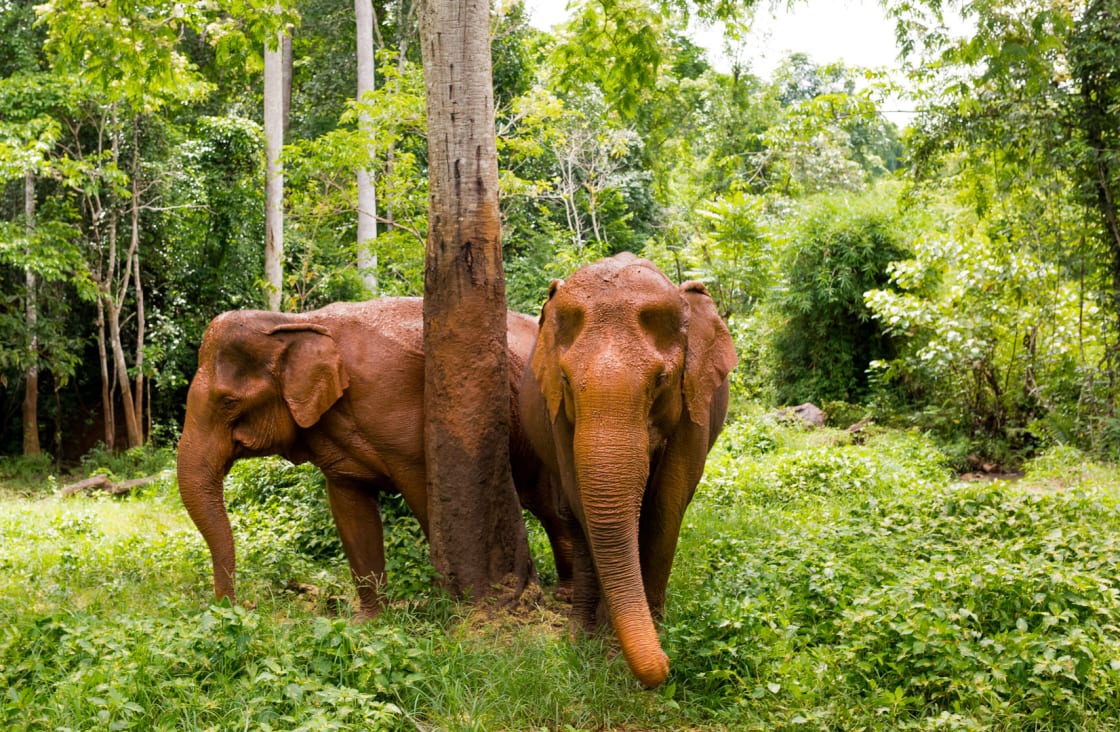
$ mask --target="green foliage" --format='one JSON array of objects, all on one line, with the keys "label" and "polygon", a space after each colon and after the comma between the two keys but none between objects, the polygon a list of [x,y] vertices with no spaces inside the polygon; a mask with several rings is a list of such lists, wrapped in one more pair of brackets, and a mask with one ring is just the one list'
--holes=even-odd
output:
[{"label": "green foliage", "polygon": [[734,313],[749,313],[765,296],[773,276],[772,268],[773,260],[771,242],[764,229],[765,215],[765,201],[759,197],[737,191],[705,203],[697,211],[700,231],[680,250],[658,251],[656,245],[647,246],[646,254],[667,271],[678,273],[681,279],[697,279],[705,283],[722,316],[727,317]]},{"label": "green foliage", "polygon": [[145,477],[167,472],[173,469],[175,461],[175,450],[170,447],[149,444],[119,452],[110,452],[99,444],[81,458],[81,472],[88,475],[105,474],[116,480],[126,480]]},{"label": "green foliage", "polygon": [[420,652],[400,631],[390,628],[358,628],[340,619],[313,618],[293,628],[238,607],[212,606],[200,614],[154,617],[144,614],[122,614],[111,625],[89,614],[61,612],[8,626],[0,640],[7,694],[0,704],[0,717],[12,725],[52,726],[55,719],[85,729],[143,729],[184,726],[195,728],[249,724],[258,729],[400,729],[404,712],[389,700],[401,686],[419,681],[415,659]]},{"label": "green foliage", "polygon": [[[427,230],[427,181],[422,171],[426,150],[423,80],[419,65],[400,61],[392,51],[379,53],[378,77],[384,84],[361,101],[347,104],[333,129],[311,139],[297,140],[284,148],[286,197],[290,207],[287,229],[290,245],[286,245],[286,310],[305,311],[338,300],[358,300],[368,296],[356,270],[356,227],[357,193],[355,171],[360,165],[372,171],[376,186],[378,213],[385,224],[380,228],[374,246],[377,254],[379,295],[419,295],[423,288],[423,245]],[[358,124],[362,117],[378,132],[371,138]]]},{"label": "green foliage", "polygon": [[614,108],[627,118],[635,116],[644,96],[656,87],[658,71],[665,55],[660,32],[663,26],[663,18],[646,3],[629,0],[586,0],[575,7],[562,40],[553,51],[553,65],[560,73],[560,88],[574,93],[585,85],[595,84]]},{"label": "green foliage", "polygon": [[[955,389],[969,409],[945,399],[946,388],[932,388],[937,397],[915,400],[942,418],[955,408],[966,439],[993,444],[1006,455],[1031,448],[1031,441],[1072,442],[1107,453],[1116,449],[1109,430],[1116,400],[1113,358],[1105,355],[1115,342],[1116,277],[1120,246],[1116,198],[1115,134],[1116,60],[1114,39],[1118,9],[1112,0],[1074,6],[1058,2],[1018,3],[988,0],[978,3],[896,3],[892,7],[907,56],[909,77],[926,112],[918,119],[908,141],[919,200],[936,201],[938,195],[953,196],[954,203],[977,217],[976,229],[950,229],[958,247],[978,248],[977,257],[999,269],[1010,259],[1026,258],[1020,268],[1037,274],[1027,292],[1025,313],[1000,333],[999,343],[981,338],[981,363],[973,382],[957,373]],[[977,304],[982,311],[998,303],[1014,313],[1025,276],[1016,270],[1006,288],[1000,280],[988,279],[992,293],[968,292],[967,310]],[[976,22],[965,36],[949,32],[944,17],[950,10]],[[1036,297],[1057,310],[1042,316],[1031,307]],[[1077,332],[1077,351],[1064,350],[1072,332]],[[903,380],[916,370],[911,366],[897,373]],[[974,263],[965,259],[959,267],[966,272]]]},{"label": "green foliage", "polygon": [[865,195],[824,197],[807,208],[789,234],[780,265],[782,284],[774,306],[783,322],[775,335],[777,397],[780,403],[792,404],[807,401],[837,400],[858,401],[868,394],[867,368],[871,362],[892,356],[895,347],[891,335],[875,321],[864,303],[864,292],[886,284],[889,264],[907,255],[901,217],[896,211],[892,186]]},{"label": "green foliage", "polygon": [[[750,438],[761,426],[756,421],[732,427],[713,459],[715,465],[690,512],[690,524],[677,565],[690,579],[678,586],[683,606],[672,604],[665,630],[677,683],[692,683],[691,704],[716,704],[724,720],[765,719],[764,727],[811,724],[824,728],[915,729],[1033,729],[1052,724],[1065,728],[1104,729],[1101,721],[1116,713],[1112,700],[1120,680],[1115,628],[1120,614],[1115,535],[1120,512],[1115,490],[1092,487],[1077,490],[1017,489],[1002,483],[966,485],[948,483],[943,459],[928,441],[914,434],[878,433],[862,446],[816,447],[776,426],[768,430],[781,438],[778,446],[756,451]],[[704,518],[712,506],[719,522]]]},{"label": "green foliage", "polygon": [[[124,100],[134,113],[155,111],[170,101],[185,102],[197,100],[209,93],[210,87],[197,76],[192,65],[178,47],[179,34],[186,28],[200,30],[208,21],[206,4],[193,4],[188,7],[170,2],[139,5],[111,2],[90,5],[70,0],[55,0],[36,7],[36,12],[48,30],[46,48],[59,70],[74,74],[105,98],[113,101]],[[100,49],[97,54],[88,53],[90,48]]]},{"label": "green foliage", "polygon": [[56,470],[56,465],[52,456],[45,453],[35,456],[26,456],[0,457],[0,492],[1,497],[5,489],[21,493],[32,492],[49,485],[49,478]]},{"label": "green foliage", "polygon": [[[835,429],[808,430],[762,413],[730,423],[719,440],[683,528],[661,633],[674,670],[665,688],[643,692],[605,638],[568,639],[561,607],[549,601],[515,615],[488,617],[452,603],[420,578],[391,568],[391,605],[380,619],[360,625],[282,589],[288,580],[311,581],[326,592],[353,597],[348,568],[321,537],[334,534],[317,471],[271,459],[239,462],[226,485],[239,547],[239,597],[256,607],[211,605],[209,552],[167,482],[125,501],[92,495],[58,500],[41,489],[0,493],[0,722],[5,728],[268,729],[769,729],[966,730],[1109,729],[1119,712],[1120,504],[1114,466],[1091,463],[1073,447],[1052,448],[1031,462],[1021,483],[950,483],[943,454],[921,433],[868,428],[857,439]],[[390,551],[412,564],[412,547],[396,540],[406,510],[397,500],[385,500]],[[535,525],[535,552],[545,540]],[[426,566],[426,548],[414,560]]]},{"label": "green foliage", "polygon": [[[345,559],[326,497],[326,484],[321,472],[310,464],[295,466],[280,457],[237,461],[227,478],[225,496],[243,559],[240,563],[239,576],[282,587],[292,580],[316,579],[321,573],[316,566],[327,562],[343,567]],[[387,593],[391,598],[408,598],[431,590],[434,574],[429,561],[427,544],[419,525],[399,496],[384,496],[382,506],[386,549]],[[349,592],[349,587],[332,585],[333,589],[344,595]]]}]

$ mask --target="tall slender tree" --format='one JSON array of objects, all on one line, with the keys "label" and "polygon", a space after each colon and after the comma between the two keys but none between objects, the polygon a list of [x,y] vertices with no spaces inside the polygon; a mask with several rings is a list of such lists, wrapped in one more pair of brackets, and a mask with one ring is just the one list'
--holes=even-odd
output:
[{"label": "tall slender tree", "polygon": [[[38,311],[37,298],[37,279],[31,267],[26,267],[25,272],[26,285],[25,315],[29,338],[28,348],[29,354],[28,363],[25,369],[25,388],[22,406],[23,448],[23,455],[39,455],[41,451],[38,427],[39,346],[37,328]],[[35,233],[36,193],[36,173],[30,169],[25,174],[24,208],[28,242],[32,241]]]},{"label": "tall slender tree", "polygon": [[509,397],[505,282],[501,255],[497,160],[489,30],[490,8],[487,0],[424,0],[418,4],[421,51],[425,72],[430,184],[428,239],[425,266],[424,307],[426,447],[432,561],[450,592],[477,600],[494,596],[497,586],[518,597],[533,574],[525,531],[509,469]]},{"label": "tall slender tree", "polygon": [[281,310],[283,293],[283,173],[281,155],[284,133],[284,31],[278,31],[275,37],[266,39],[264,55],[264,125],[266,161],[265,274],[268,288],[267,299],[269,309],[275,311]]},{"label": "tall slender tree", "polygon": [[[357,173],[358,205],[357,246],[357,260],[364,284],[371,294],[376,294],[378,289],[377,274],[378,261],[376,252],[377,224],[377,202],[374,180],[368,166],[359,166]],[[374,26],[375,20],[372,0],[355,0],[357,75],[357,100],[360,105],[365,95],[375,90],[374,41]],[[359,124],[364,134],[372,136],[373,130],[368,113],[362,112],[359,117]]]}]

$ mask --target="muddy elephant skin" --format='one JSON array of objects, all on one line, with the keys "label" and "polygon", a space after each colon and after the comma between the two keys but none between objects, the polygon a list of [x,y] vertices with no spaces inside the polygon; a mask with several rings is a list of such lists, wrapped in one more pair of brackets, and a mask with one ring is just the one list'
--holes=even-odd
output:
[{"label": "muddy elephant skin", "polygon": [[[280,454],[294,463],[312,462],[325,473],[330,507],[358,589],[361,619],[379,613],[383,601],[378,588],[385,582],[384,542],[378,495],[383,491],[399,491],[427,534],[428,518],[424,448],[422,301],[417,298],[386,298],[360,303],[338,303],[302,315],[258,311],[231,311],[214,318],[204,335],[199,354],[199,368],[191,384],[177,463],[178,483],[183,502],[211,552],[216,597],[234,599],[235,571],[234,541],[223,497],[223,480],[236,459]],[[533,318],[511,312],[507,320],[511,387],[511,467],[521,503],[541,520],[552,543],[561,583],[570,580],[570,540],[558,515],[558,493],[521,432],[515,392],[538,328]]]},{"label": "muddy elephant skin", "polygon": [[572,627],[592,629],[603,620],[601,600],[632,673],[648,688],[664,682],[670,666],[659,642],[653,620],[661,615],[682,519],[703,471],[706,456],[725,420],[729,395],[729,374],[737,361],[731,337],[702,283],[688,282],[677,287],[649,261],[625,253],[581,268],[566,282],[553,282],[541,316],[540,331],[520,388],[522,419],[531,442],[548,468],[558,474],[575,543]]}]

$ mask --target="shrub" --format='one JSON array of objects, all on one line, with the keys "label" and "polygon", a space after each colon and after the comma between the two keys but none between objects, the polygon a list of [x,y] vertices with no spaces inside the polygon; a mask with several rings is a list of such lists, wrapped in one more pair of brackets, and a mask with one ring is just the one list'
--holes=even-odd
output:
[{"label": "shrub", "polygon": [[403,729],[403,712],[393,702],[403,687],[418,682],[420,649],[397,628],[350,625],[346,620],[317,618],[294,624],[279,624],[241,607],[213,606],[198,616],[119,615],[109,624],[94,616],[66,612],[25,620],[0,632],[0,680],[10,692],[0,699],[0,720],[31,727],[51,727],[50,720],[63,720],[77,728],[120,729],[243,727],[258,729]]},{"label": "shrub", "polygon": [[888,264],[908,256],[891,188],[860,196],[820,197],[806,212],[788,237],[790,242],[780,260],[782,285],[775,302],[783,324],[774,335],[776,393],[779,403],[792,404],[830,400],[861,401],[868,393],[867,367],[873,361],[893,358],[896,347],[886,328],[874,320],[864,301],[864,293],[888,284]]},{"label": "shrub", "polygon": [[[756,714],[766,727],[982,730],[995,719],[1001,729],[1086,728],[1116,715],[1120,678],[1120,512],[1115,492],[1091,488],[1042,491],[1003,484],[951,484],[942,457],[927,440],[913,433],[873,433],[865,446],[791,448],[781,442],[770,453],[738,456],[738,474],[729,468],[737,429],[715,457],[721,489],[714,515],[703,516],[712,494],[702,490],[686,526],[664,632],[676,679],[690,681],[690,692],[734,719]],[[732,484],[743,492],[738,502],[728,500]],[[1069,455],[1051,455],[1050,462],[1068,464]],[[1038,464],[1039,475],[1054,465]]]},{"label": "shrub", "polygon": [[[238,461],[227,478],[226,499],[244,557],[239,573],[259,577],[269,584],[284,584],[295,577],[314,575],[324,562],[338,567],[346,561],[326,496],[326,483],[321,471],[309,464],[295,466],[280,457]],[[434,575],[429,559],[428,546],[418,523],[399,495],[381,495],[380,499],[386,550],[386,570],[390,579],[385,589],[391,597],[409,597],[430,589]],[[338,590],[348,594],[350,587]]]}]

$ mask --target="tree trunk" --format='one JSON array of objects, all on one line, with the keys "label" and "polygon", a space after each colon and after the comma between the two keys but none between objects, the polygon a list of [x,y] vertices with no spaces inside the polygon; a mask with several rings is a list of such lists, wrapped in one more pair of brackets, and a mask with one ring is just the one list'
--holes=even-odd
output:
[{"label": "tree trunk", "polygon": [[[28,456],[41,454],[38,419],[38,387],[39,379],[38,356],[39,348],[37,332],[38,311],[37,306],[37,284],[35,275],[29,267],[25,272],[26,290],[25,315],[29,337],[29,360],[25,372],[25,386],[22,410],[23,454]],[[26,230],[30,241],[35,231],[35,206],[36,184],[34,171],[28,170],[25,175],[25,208]]]},{"label": "tree trunk", "polygon": [[97,343],[98,347],[101,381],[101,395],[103,414],[104,438],[106,447],[111,453],[115,448],[115,422],[108,367],[108,357],[105,334],[105,300],[102,281],[98,281],[97,316]]},{"label": "tree trunk", "polygon": [[432,562],[450,593],[480,601],[501,592],[503,601],[516,600],[533,575],[525,529],[511,478],[508,453],[509,407],[505,289],[501,254],[497,164],[489,34],[489,4],[484,0],[425,0],[418,5],[421,49],[426,80],[430,189],[429,228],[425,267],[424,311],[426,446]]},{"label": "tree trunk", "polygon": [[[128,264],[132,267],[137,323],[137,329],[134,362],[136,372],[133,389],[134,417],[141,445],[145,441],[144,420],[144,350],[146,335],[146,320],[144,300],[140,269],[140,232],[139,228],[140,200],[139,177],[140,171],[138,147],[138,133],[139,119],[134,122],[133,133],[132,195],[131,204],[130,260]],[[123,289],[127,292],[127,266]]]},{"label": "tree trunk", "polygon": [[141,446],[143,442],[136,414],[121,337],[120,322],[121,309],[116,301],[110,300],[108,312],[109,339],[118,386],[121,392],[128,443],[128,448]]},{"label": "tree trunk", "polygon": [[[369,167],[373,164],[372,144],[370,144],[371,155],[367,165],[357,169],[358,211],[357,234],[357,261],[363,282],[371,295],[376,295],[378,290],[377,271],[378,262],[376,250],[377,225],[376,220],[377,213],[376,192],[373,176]],[[357,31],[357,101],[361,103],[365,94],[375,89],[374,39],[374,16],[372,0],[355,0],[355,12]],[[359,120],[359,129],[371,139],[374,132],[368,114],[362,113]]]},{"label": "tree trunk", "polygon": [[267,301],[269,310],[280,311],[282,302],[283,273],[283,173],[280,158],[283,143],[284,93],[283,32],[275,40],[275,48],[267,41],[264,53],[264,108],[263,112],[266,155],[265,275],[268,289]]}]

